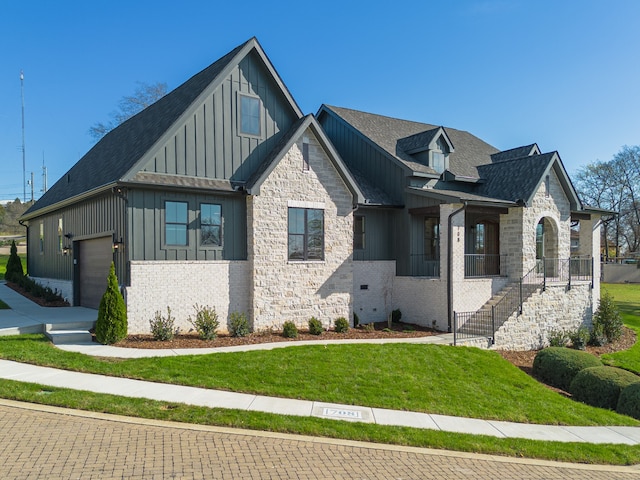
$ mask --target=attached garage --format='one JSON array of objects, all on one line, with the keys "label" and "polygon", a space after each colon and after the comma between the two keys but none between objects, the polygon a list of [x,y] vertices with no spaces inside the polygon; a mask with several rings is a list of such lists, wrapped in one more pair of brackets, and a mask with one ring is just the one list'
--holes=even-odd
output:
[{"label": "attached garage", "polygon": [[107,287],[107,279],[113,258],[111,237],[102,237],[100,238],[86,240],[78,242],[78,248],[79,252],[78,256],[79,288],[79,302],[80,306],[98,309],[102,297]]}]

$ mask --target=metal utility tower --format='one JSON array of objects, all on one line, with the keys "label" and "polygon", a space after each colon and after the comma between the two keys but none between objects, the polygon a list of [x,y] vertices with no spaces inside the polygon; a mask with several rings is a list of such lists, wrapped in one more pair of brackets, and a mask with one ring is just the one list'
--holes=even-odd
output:
[{"label": "metal utility tower", "polygon": [[25,134],[24,111],[24,75],[22,69],[20,73],[21,87],[21,91],[22,113],[22,151],[23,173],[23,201],[26,202],[26,162],[25,139]]}]

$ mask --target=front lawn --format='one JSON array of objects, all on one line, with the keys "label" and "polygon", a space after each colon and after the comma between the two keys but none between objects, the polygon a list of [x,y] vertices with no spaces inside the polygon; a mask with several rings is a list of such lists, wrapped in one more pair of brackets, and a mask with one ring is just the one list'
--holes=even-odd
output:
[{"label": "front lawn", "polygon": [[[634,330],[640,340],[640,284],[603,284],[602,288],[611,294],[621,314],[624,324],[628,327]],[[604,355],[601,357],[607,364],[625,369],[640,374],[640,341],[637,341],[635,345],[628,350]]]},{"label": "front lawn", "polygon": [[0,358],[73,370],[161,382],[273,396],[487,419],[545,424],[576,425],[640,425],[639,421],[606,410],[596,409],[566,398],[550,390],[501,358],[497,353],[471,348],[460,348],[432,345],[398,344],[376,345],[341,345],[290,347],[277,350],[124,360],[101,359],[59,350],[39,334],[0,338]]}]

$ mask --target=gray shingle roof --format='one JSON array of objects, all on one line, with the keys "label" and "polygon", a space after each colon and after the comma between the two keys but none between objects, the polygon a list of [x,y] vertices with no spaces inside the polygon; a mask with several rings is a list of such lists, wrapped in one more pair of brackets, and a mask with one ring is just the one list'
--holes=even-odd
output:
[{"label": "gray shingle roof", "polygon": [[556,152],[539,155],[527,156],[480,166],[478,170],[484,182],[474,191],[478,194],[516,202],[520,200],[528,202],[536,190]]},{"label": "gray shingle roof", "polygon": [[124,122],[106,135],[87,153],[24,214],[26,216],[37,211],[82,194],[116,182],[121,179],[173,124],[230,62],[234,57],[252,39],[239,46],[136,115]]},{"label": "gray shingle roof", "polygon": [[519,147],[499,152],[491,155],[492,162],[497,162],[515,159],[531,155],[535,153],[540,153],[538,146],[534,142],[534,144]]},{"label": "gray shingle roof", "polygon": [[[435,125],[398,119],[339,107],[324,105],[324,107],[351,125],[390,155],[415,172],[437,174],[431,168],[417,162],[408,154],[398,147],[398,140],[418,134],[440,128]],[[451,173],[462,176],[478,178],[477,166],[484,164],[491,163],[491,155],[499,152],[496,148],[467,132],[447,127],[443,127],[455,148],[455,152],[450,154],[449,160]]]}]

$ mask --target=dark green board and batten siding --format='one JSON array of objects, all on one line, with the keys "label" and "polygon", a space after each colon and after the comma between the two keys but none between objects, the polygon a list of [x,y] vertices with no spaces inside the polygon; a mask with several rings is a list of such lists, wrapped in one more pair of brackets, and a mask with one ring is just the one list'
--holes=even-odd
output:
[{"label": "dark green board and batten siding", "polygon": [[[151,157],[143,167],[142,171],[217,179],[224,179],[242,182],[247,180],[266,156],[273,148],[283,132],[287,131],[298,118],[256,54],[252,53],[243,59],[224,81],[211,94],[204,98],[195,110],[157,150],[151,153]],[[239,94],[258,96],[261,101],[261,136],[242,135],[238,133],[239,112],[238,108]]]},{"label": "dark green board and batten siding", "polygon": [[[28,270],[29,276],[44,278],[54,278],[70,281],[74,279],[74,259],[78,257],[78,250],[84,240],[106,237],[119,239],[126,238],[125,200],[109,192],[103,195],[71,205],[60,210],[28,220],[29,248]],[[117,252],[113,256],[120,283],[126,283],[126,258],[124,252]],[[58,226],[59,219],[62,219],[63,244],[73,246],[72,251],[67,255],[63,255],[59,249]],[[40,223],[44,224],[44,252],[40,253]],[[70,239],[63,236],[70,233]]]},{"label": "dark green board and batten siding", "polygon": [[[131,260],[139,261],[164,260],[247,260],[246,206],[246,198],[243,194],[225,195],[216,195],[201,193],[186,193],[174,191],[136,189],[128,193],[129,223],[129,255]],[[165,201],[187,202],[188,206],[187,246],[179,246],[165,245]],[[222,221],[222,247],[204,247],[200,245],[200,206],[204,203],[221,205]]]},{"label": "dark green board and batten siding", "polygon": [[369,182],[386,192],[394,203],[401,206],[404,202],[404,193],[403,189],[406,181],[406,174],[401,167],[395,164],[361,135],[343,121],[323,111],[319,118],[320,123],[347,166],[365,176]]}]

